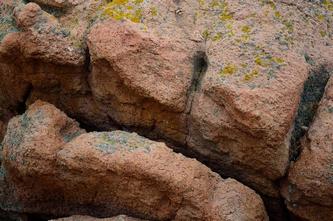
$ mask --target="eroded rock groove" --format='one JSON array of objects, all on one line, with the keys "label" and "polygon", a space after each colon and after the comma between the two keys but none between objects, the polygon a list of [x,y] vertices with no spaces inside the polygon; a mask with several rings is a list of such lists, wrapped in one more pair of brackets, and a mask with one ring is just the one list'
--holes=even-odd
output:
[{"label": "eroded rock groove", "polygon": [[292,134],[291,140],[290,159],[292,161],[296,161],[300,153],[300,140],[306,133],[311,123],[312,123],[320,102],[323,96],[328,81],[330,77],[330,73],[323,66],[317,70],[313,70],[310,74],[304,85],[304,88],[302,93],[300,102],[294,124],[294,128]]}]

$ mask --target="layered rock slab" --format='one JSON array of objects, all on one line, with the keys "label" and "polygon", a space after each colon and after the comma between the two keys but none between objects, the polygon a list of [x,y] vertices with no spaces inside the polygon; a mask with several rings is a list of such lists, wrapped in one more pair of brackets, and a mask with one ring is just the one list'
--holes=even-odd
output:
[{"label": "layered rock slab", "polygon": [[[102,129],[116,127],[135,131],[155,139],[164,139],[178,147],[185,153],[196,157],[224,175],[235,177],[268,197],[279,198],[277,182],[285,173],[289,163],[289,140],[303,85],[308,76],[310,65],[317,67],[322,65],[329,70],[332,66],[332,15],[330,3],[319,1],[224,1],[220,0],[202,1],[146,1],[112,1],[107,4],[97,1],[86,1],[50,20],[46,24],[53,24],[53,20],[59,21],[55,32],[49,31],[49,25],[37,26],[24,21],[25,10],[18,10],[16,15],[18,23],[24,32],[9,35],[2,43],[2,53],[7,57],[0,60],[14,65],[2,69],[6,94],[10,94],[10,88],[20,88],[16,97],[9,99],[14,107],[28,95],[28,104],[39,98],[50,101],[72,116],[76,117],[85,123]],[[80,48],[72,47],[82,42],[91,27],[88,42],[91,64],[84,57],[85,45]],[[69,7],[64,0],[57,8]],[[58,47],[52,47],[53,41],[60,41]],[[58,68],[49,68],[50,63],[56,63]],[[22,62],[31,71],[22,70]],[[22,73],[20,79],[12,73]],[[11,58],[12,53],[18,60],[14,62]],[[66,36],[67,30],[71,30],[70,35]],[[50,1],[49,6],[56,6]]]},{"label": "layered rock slab", "polygon": [[302,220],[309,220],[313,221],[318,220],[333,220],[333,79],[331,78],[326,88],[325,94],[320,104],[314,121],[309,129],[307,136],[302,141],[302,151],[300,157],[291,167],[289,171],[288,178],[283,187],[282,193],[286,200],[289,210]]},{"label": "layered rock slab", "polygon": [[38,101],[28,108],[26,113],[9,121],[7,132],[3,142],[2,163],[2,182],[6,183],[8,188],[2,189],[2,208],[11,211],[59,216],[75,214],[87,214],[105,217],[120,214],[125,214],[151,220],[268,220],[261,198],[254,191],[232,179],[224,180],[196,160],[187,158],[180,154],[176,154],[162,143],[151,141],[136,134],[121,131],[85,133],[76,122],[51,105]]}]

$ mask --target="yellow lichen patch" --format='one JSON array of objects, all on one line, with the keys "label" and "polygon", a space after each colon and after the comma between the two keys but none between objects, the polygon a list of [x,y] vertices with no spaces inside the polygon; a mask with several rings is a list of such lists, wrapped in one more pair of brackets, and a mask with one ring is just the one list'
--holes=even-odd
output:
[{"label": "yellow lichen patch", "polygon": [[322,30],[319,32],[322,37],[325,37],[327,35],[326,31]]},{"label": "yellow lichen patch", "polygon": [[220,1],[216,0],[212,0],[209,6],[211,7],[209,8],[216,8],[220,7],[221,3]]},{"label": "yellow lichen patch", "polygon": [[226,21],[233,19],[233,17],[231,13],[228,8],[227,4],[225,3],[221,6],[222,10],[219,17],[221,21],[225,22]]},{"label": "yellow lichen patch", "polygon": [[332,11],[333,11],[333,1],[331,0],[323,0],[322,3],[327,10]]},{"label": "yellow lichen patch", "polygon": [[233,28],[233,25],[230,23],[229,23],[225,26],[227,30],[228,31],[227,36],[231,37],[235,36],[235,32]]},{"label": "yellow lichen patch", "polygon": [[259,76],[259,74],[258,70],[253,70],[249,73],[245,74],[243,80],[246,81],[250,81],[254,79],[255,77]]},{"label": "yellow lichen patch", "polygon": [[317,17],[318,20],[322,22],[323,21],[325,20],[325,16],[322,14],[318,14]]},{"label": "yellow lichen patch", "polygon": [[264,67],[269,67],[282,65],[285,62],[284,59],[283,59],[279,57],[275,57],[270,54],[266,52],[259,52],[254,59],[254,63],[259,66]]},{"label": "yellow lichen patch", "polygon": [[281,17],[282,17],[280,12],[279,11],[275,11],[274,14],[275,18],[277,19],[281,19]]},{"label": "yellow lichen patch", "polygon": [[[127,19],[132,21],[133,22],[137,23],[141,22],[143,15],[143,9],[140,7],[144,0],[113,0],[113,1],[105,5],[102,9],[102,15],[106,17],[110,17],[114,19],[119,20]],[[151,11],[152,15],[157,15],[157,10],[156,8]]]},{"label": "yellow lichen patch", "polygon": [[212,40],[215,41],[220,41],[222,38],[222,34],[223,33],[219,32],[214,35]]},{"label": "yellow lichen patch", "polygon": [[224,77],[232,75],[236,73],[237,72],[237,68],[236,65],[232,64],[229,64],[225,66],[219,73],[220,76]]},{"label": "yellow lichen patch", "polygon": [[282,23],[284,24],[288,32],[291,33],[293,32],[294,28],[292,21],[284,20]]},{"label": "yellow lichen patch", "polygon": [[252,31],[252,28],[250,26],[246,25],[245,25],[241,27],[242,35],[240,40],[239,41],[243,43],[245,43],[249,41],[250,39],[250,35]]},{"label": "yellow lichen patch", "polygon": [[207,29],[205,30],[201,33],[202,38],[206,40],[208,40],[210,37],[211,34]]},{"label": "yellow lichen patch", "polygon": [[158,14],[157,8],[156,7],[152,7],[151,6],[150,11],[152,15],[153,16],[157,16]]},{"label": "yellow lichen patch", "polygon": [[276,63],[277,64],[283,64],[285,62],[284,59],[277,57],[272,57],[272,61]]},{"label": "yellow lichen patch", "polygon": [[251,31],[251,27],[247,25],[244,25],[244,27],[243,25],[241,29],[243,33],[249,34]]},{"label": "yellow lichen patch", "polygon": [[198,0],[199,6],[202,7],[205,5],[205,0]]},{"label": "yellow lichen patch", "polygon": [[255,63],[260,66],[267,67],[269,64],[266,59],[263,59],[259,56],[258,55],[255,59]]},{"label": "yellow lichen patch", "polygon": [[259,0],[262,5],[268,5],[273,9],[275,10],[277,8],[275,3],[274,0]]}]

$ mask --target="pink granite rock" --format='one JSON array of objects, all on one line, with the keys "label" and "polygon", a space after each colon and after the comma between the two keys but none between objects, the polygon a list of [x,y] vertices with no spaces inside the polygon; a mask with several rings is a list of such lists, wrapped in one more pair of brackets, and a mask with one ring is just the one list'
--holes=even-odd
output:
[{"label": "pink granite rock", "polygon": [[10,211],[29,213],[46,214],[56,216],[62,216],[74,214],[86,214],[104,217],[125,213],[131,216],[151,220],[214,220],[219,221],[226,220],[268,220],[261,198],[254,191],[232,179],[224,179],[196,160],[187,158],[180,154],[176,154],[163,143],[151,141],[136,134],[121,131],[84,133],[75,122],[53,106],[42,102],[35,102],[25,114],[14,118],[10,121],[3,144],[2,162],[6,181],[12,190],[7,190],[7,201],[1,206]]}]

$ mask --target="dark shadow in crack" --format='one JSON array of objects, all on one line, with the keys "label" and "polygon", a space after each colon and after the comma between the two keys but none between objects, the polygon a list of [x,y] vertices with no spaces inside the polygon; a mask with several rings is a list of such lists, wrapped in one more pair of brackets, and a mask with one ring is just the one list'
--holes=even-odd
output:
[{"label": "dark shadow in crack", "polygon": [[322,67],[317,70],[313,70],[310,74],[307,80],[304,85],[304,87],[299,106],[295,120],[291,138],[290,143],[290,150],[289,157],[290,161],[295,161],[298,159],[300,152],[300,141],[303,136],[306,135],[308,128],[312,122],[316,113],[319,104],[322,98],[325,91],[325,88],[330,77],[330,73],[323,67]]}]

